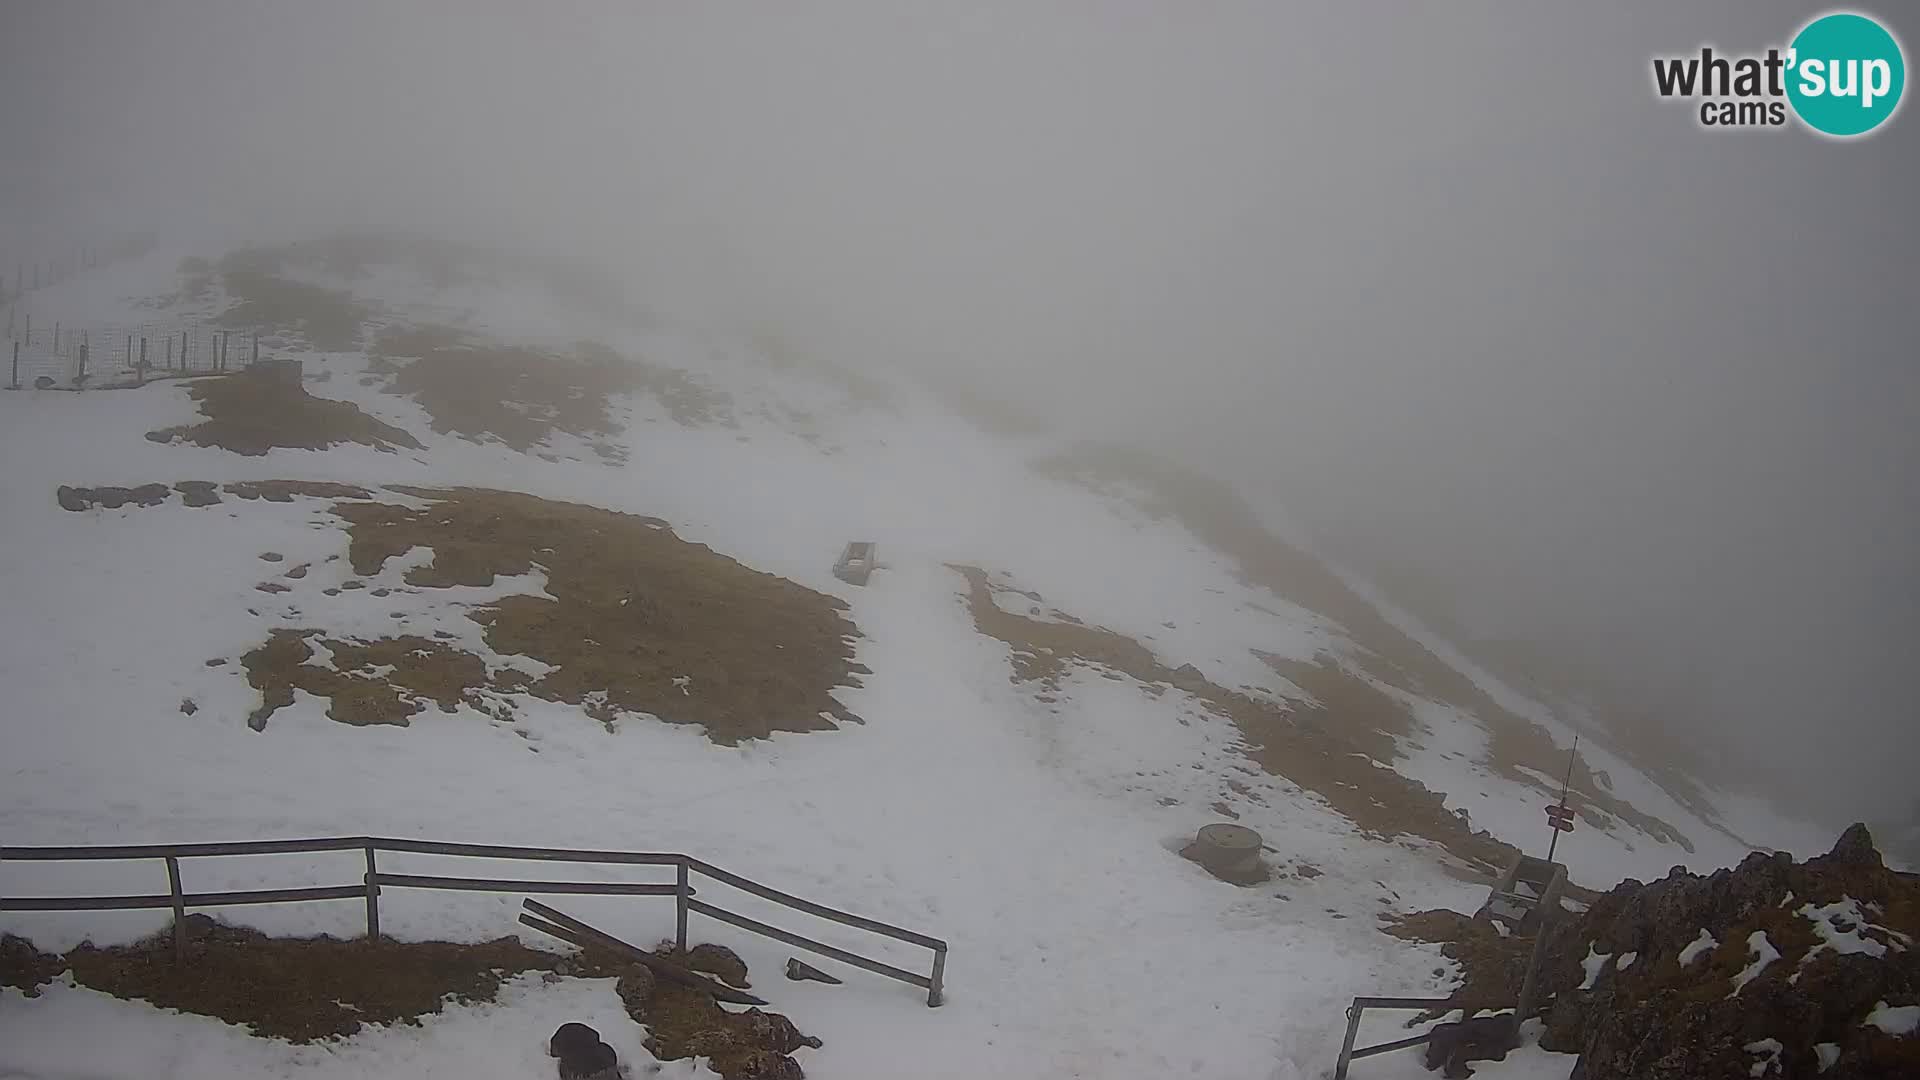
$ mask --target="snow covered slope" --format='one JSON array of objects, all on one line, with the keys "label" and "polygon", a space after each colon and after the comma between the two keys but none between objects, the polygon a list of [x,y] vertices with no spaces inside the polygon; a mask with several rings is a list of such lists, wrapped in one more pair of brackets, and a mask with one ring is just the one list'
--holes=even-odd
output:
[{"label": "snow covered slope", "polygon": [[[36,323],[177,325],[245,303],[274,316],[263,352],[303,360],[310,394],[352,403],[420,446],[235,451],[147,435],[203,421],[188,384],[0,394],[0,841],[10,844],[192,841],[368,833],[460,841],[687,851],[780,889],[947,938],[949,1005],[934,1011],[897,985],[858,976],[833,988],[772,978],[790,949],[710,923],[695,934],[736,947],[775,1006],[826,1042],[804,1065],[821,1077],[938,1076],[1320,1076],[1331,1064],[1352,994],[1445,992],[1452,961],[1378,932],[1380,918],[1441,905],[1472,911],[1505,844],[1542,849],[1544,790],[1556,787],[1573,729],[1554,709],[1500,685],[1359,587],[1179,477],[1036,437],[991,436],[921,386],[785,363],[724,335],[661,327],[567,300],[511,267],[345,258],[234,264],[278,283],[214,274],[183,289],[175,252],[81,276],[30,298]],[[565,603],[557,566],[531,565],[482,585],[419,587],[437,552],[404,548],[367,573],[338,511],[343,503],[430,509],[454,487],[502,489],[664,520],[676,536],[846,603],[862,675],[833,694],[860,721],[725,745],[665,706],[623,710],[502,680],[509,669],[534,680],[565,665],[507,651],[470,615],[515,595]],[[1803,850],[1814,841],[1757,809],[1723,820],[1699,791],[1671,792],[1588,735],[1581,745],[1582,827],[1559,846],[1579,883],[1736,862],[1752,842]],[[262,696],[246,659],[277,630],[340,642],[410,634],[480,658],[490,683],[403,726],[337,724],[310,688],[251,730]],[[32,1031],[107,1025],[196,1049],[178,1075],[319,1075],[344,1068],[338,1056],[260,1049],[200,1018],[168,1018],[67,986],[33,1001],[3,992],[0,1074],[151,1075],[120,1043],[66,1043],[56,1071]],[[245,499],[63,510],[56,488],[275,480],[360,485],[366,498]],[[432,1047],[469,1029],[517,1039],[552,1021],[553,1005],[519,994],[487,1009],[444,1013],[423,1029],[352,1039],[411,1048],[380,1060],[409,1075],[433,1075]],[[383,927],[397,937],[482,939],[515,931],[510,897],[397,895]],[[1227,816],[1264,834],[1276,878],[1252,889],[1223,884],[1175,854],[1197,827]],[[161,925],[152,913],[7,914],[0,926],[50,949],[134,938]],[[0,892],[153,891],[151,865],[42,866],[0,863]],[[325,857],[193,862],[193,888],[311,884]],[[221,916],[279,933],[358,933],[353,904],[230,909]],[[641,942],[670,933],[672,908],[596,898],[578,910]],[[830,574],[843,544],[876,540],[884,568],[862,589]],[[1491,1075],[1564,1075],[1569,1060],[1522,1054]],[[523,1075],[515,1049],[493,1059],[458,1058],[461,1075]],[[1402,1054],[1370,1063],[1367,1076],[1411,1075],[1418,1062]],[[722,693],[712,678],[681,673],[683,696]],[[524,372],[550,360],[563,374],[544,384]],[[646,581],[606,581],[645,599]]]}]

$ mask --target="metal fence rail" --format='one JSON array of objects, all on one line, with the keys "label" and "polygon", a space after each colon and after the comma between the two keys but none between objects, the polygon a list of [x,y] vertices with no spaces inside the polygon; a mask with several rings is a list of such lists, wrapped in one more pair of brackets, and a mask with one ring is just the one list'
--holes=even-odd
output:
[{"label": "metal fence rail", "polygon": [[[941,1005],[947,944],[943,940],[792,896],[681,853],[655,853],[448,843],[380,837],[337,837],[232,843],[46,847],[0,846],[0,861],[60,862],[159,859],[165,863],[170,890],[164,894],[91,896],[0,896],[0,911],[49,911],[173,909],[175,956],[185,959],[185,913],[188,908],[365,898],[368,940],[380,938],[378,899],[383,887],[541,894],[584,894],[675,897],[676,904],[676,945],[686,950],[688,915],[698,914],[927,990],[929,1007]],[[264,889],[192,893],[183,890],[180,859],[360,850],[366,869],[359,884],[290,889]],[[794,910],[933,951],[930,974],[922,975],[761,922],[696,898],[690,875],[696,874]],[[673,883],[548,881],[390,873],[379,870],[376,856],[379,851],[486,859],[671,866],[677,871]]]},{"label": "metal fence rail", "polygon": [[1515,1008],[1512,1004],[1469,1006],[1447,999],[1432,999],[1364,996],[1355,998],[1347,1011],[1348,1026],[1333,1076],[1335,1080],[1346,1080],[1350,1063],[1356,1060],[1425,1044],[1433,1037],[1432,1029],[1412,1037],[1360,1048],[1354,1047],[1362,1014],[1368,1009],[1385,1010],[1402,1010],[1461,1009],[1467,1016],[1482,1012],[1495,1012]]}]

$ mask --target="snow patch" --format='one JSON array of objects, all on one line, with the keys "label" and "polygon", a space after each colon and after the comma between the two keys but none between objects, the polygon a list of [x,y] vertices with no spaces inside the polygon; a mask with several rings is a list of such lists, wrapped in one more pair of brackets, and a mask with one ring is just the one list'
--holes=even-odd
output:
[{"label": "snow patch", "polygon": [[1752,961],[1735,976],[1734,985],[1729,997],[1736,996],[1750,982],[1757,977],[1773,962],[1781,958],[1781,954],[1769,941],[1764,931],[1754,931],[1748,938],[1748,947],[1753,956]]},{"label": "snow patch", "polygon": [[1784,1049],[1783,1045],[1776,1039],[1768,1038],[1746,1044],[1743,1048],[1747,1054],[1765,1054],[1764,1059],[1753,1063],[1749,1069],[1749,1076],[1756,1078],[1762,1077],[1770,1071],[1780,1072],[1780,1057]]},{"label": "snow patch", "polygon": [[1838,1044],[1830,1042],[1816,1043],[1814,1047],[1818,1062],[1818,1072],[1825,1073],[1839,1058],[1841,1051]]},{"label": "snow patch", "polygon": [[1624,971],[1630,968],[1637,958],[1637,952],[1633,951],[1629,951],[1620,955],[1616,963],[1616,969],[1620,971]]},{"label": "snow patch", "polygon": [[1593,989],[1612,954],[1599,954],[1596,950],[1594,944],[1590,943],[1588,955],[1582,960],[1582,966],[1586,977],[1579,989],[1584,991]]},{"label": "snow patch", "polygon": [[1718,946],[1719,943],[1707,929],[1703,927],[1694,941],[1683,948],[1678,955],[1678,963],[1683,968],[1691,965],[1701,954]]},{"label": "snow patch", "polygon": [[1910,1036],[1920,1029],[1920,1005],[1892,1007],[1882,999],[1863,1021],[1863,1025],[1871,1025],[1891,1036]]}]

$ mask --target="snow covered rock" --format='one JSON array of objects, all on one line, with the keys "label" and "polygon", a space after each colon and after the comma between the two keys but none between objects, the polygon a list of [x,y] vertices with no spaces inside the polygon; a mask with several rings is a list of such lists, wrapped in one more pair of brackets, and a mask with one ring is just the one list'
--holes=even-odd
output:
[{"label": "snow covered rock", "polygon": [[[1595,903],[1583,917],[1561,926],[1549,941],[1540,979],[1549,996],[1543,1047],[1582,1054],[1574,1075],[1582,1080],[1757,1075],[1860,1077],[1920,1075],[1920,1040],[1893,1035],[1868,1021],[1874,1010],[1920,1002],[1920,883],[1886,870],[1865,826],[1853,825],[1828,854],[1797,864],[1786,854],[1753,853],[1736,868],[1703,877],[1677,869],[1655,884],[1626,881]],[[1639,962],[1617,965],[1598,981],[1586,979],[1585,957],[1635,954]],[[1725,947],[1701,948],[1702,941],[1726,942]],[[1756,1062],[1755,1046],[1768,1048]]]}]

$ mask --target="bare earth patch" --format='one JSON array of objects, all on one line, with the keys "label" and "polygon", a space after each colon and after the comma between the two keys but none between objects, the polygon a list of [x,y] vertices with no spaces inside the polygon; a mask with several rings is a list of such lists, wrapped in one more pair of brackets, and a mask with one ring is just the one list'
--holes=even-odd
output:
[{"label": "bare earth patch", "polygon": [[557,669],[527,683],[525,690],[544,698],[621,713],[648,713],[670,722],[699,724],[716,743],[731,744],[781,731],[831,730],[835,720],[857,720],[831,694],[833,687],[857,685],[862,669],[852,661],[856,628],[844,615],[845,603],[679,538],[660,520],[519,494],[475,489],[396,489],[434,503],[422,511],[386,503],[338,503],[333,512],[349,522],[351,567],[358,576],[377,575],[388,559],[420,546],[434,550],[433,564],[409,569],[405,580],[414,587],[487,586],[498,576],[544,570],[549,597],[513,594],[470,615],[486,627],[487,644],[499,653],[531,656]]},{"label": "bare earth patch", "polygon": [[148,440],[164,443],[178,440],[202,446],[223,448],[243,455],[260,456],[275,448],[324,449],[341,443],[356,443],[387,452],[399,447],[420,450],[422,445],[408,432],[373,418],[349,402],[313,397],[297,384],[248,372],[193,380],[185,385],[206,419],[201,423],[148,432]]},{"label": "bare earth patch", "polygon": [[370,371],[389,377],[385,391],[413,397],[432,417],[433,430],[477,441],[488,436],[522,452],[533,450],[558,432],[589,440],[602,457],[619,460],[624,453],[607,440],[622,430],[609,411],[613,395],[650,392],[682,425],[732,424],[728,396],[708,390],[683,372],[627,359],[596,343],[580,343],[571,354],[479,341],[457,328],[430,325],[390,329],[380,336]]},{"label": "bare earth patch", "polygon": [[[611,728],[625,715],[648,715],[667,722],[698,725],[713,741],[727,745],[786,732],[833,730],[839,721],[859,722],[832,694],[869,671],[852,660],[857,632],[842,602],[675,536],[665,521],[521,494],[477,489],[394,489],[431,504],[422,509],[383,502],[361,488],[316,482],[274,481],[226,485],[235,496],[282,501],[304,496],[336,499],[331,512],[347,524],[351,572],[364,578],[379,575],[389,559],[422,547],[433,550],[432,563],[408,569],[404,580],[415,590],[492,585],[497,577],[543,573],[547,595],[512,594],[469,611],[495,653],[535,658],[552,668],[538,677],[510,668],[491,670],[483,658],[439,640],[413,636],[366,638],[329,634],[324,627],[278,629],[241,658],[251,684],[263,697],[248,721],[258,730],[300,690],[329,700],[328,716],[349,725],[403,724],[431,704],[451,713],[463,703],[502,719],[511,717],[513,693],[573,704]],[[336,597],[349,589],[374,598],[391,594],[354,578],[333,587],[295,570],[259,588],[286,594],[313,587]]]},{"label": "bare earth patch", "polygon": [[[245,1025],[255,1036],[307,1043],[351,1036],[369,1025],[415,1024],[451,1003],[492,1002],[507,979],[528,972],[543,972],[548,983],[564,977],[616,979],[614,990],[633,1021],[646,1027],[648,1051],[661,1061],[703,1057],[726,1080],[778,1080],[803,1075],[789,1054],[821,1042],[801,1033],[787,1017],[755,1008],[730,1013],[702,992],[654,980],[647,968],[600,950],[563,954],[528,947],[512,937],[474,943],[345,940],[326,936],[303,938],[273,937],[197,914],[186,917],[188,948],[184,962],[174,956],[172,927],[130,945],[99,948],[86,943],[63,956],[41,953],[22,937],[0,936],[0,986],[16,987],[31,996],[65,971],[77,984],[118,997]],[[746,966],[726,948],[705,943],[682,955],[666,942],[654,954],[701,970],[720,966],[745,983]]]},{"label": "bare earth patch", "polygon": [[[262,704],[249,715],[249,725],[260,730],[275,710],[293,703],[295,688],[329,700],[328,718],[352,725],[404,725],[430,701],[451,713],[463,702],[482,709],[488,706],[477,693],[489,683],[486,664],[478,657],[426,638],[406,636],[364,642],[322,637],[317,631],[279,629],[272,632],[267,642],[246,653],[241,659],[251,685],[262,693]],[[316,640],[332,654],[332,668],[308,663],[316,656],[309,639]]]},{"label": "bare earth patch", "polygon": [[1408,834],[1432,840],[1459,857],[1492,872],[1516,850],[1471,826],[1444,806],[1444,796],[1377,764],[1340,733],[1288,708],[1221,687],[1190,666],[1171,670],[1140,642],[1110,630],[1067,621],[1041,621],[1005,611],[993,599],[994,586],[985,572],[975,567],[954,566],[968,580],[968,601],[977,629],[1006,643],[1012,651],[1013,682],[1036,682],[1055,690],[1071,664],[1088,664],[1112,669],[1147,685],[1163,684],[1185,691],[1237,726],[1247,743],[1247,753],[1259,766],[1312,792],[1367,833],[1386,839]]},{"label": "bare earth patch", "polygon": [[[1154,517],[1173,517],[1200,539],[1237,562],[1240,579],[1336,621],[1361,651],[1355,659],[1369,676],[1405,692],[1458,707],[1479,719],[1489,733],[1488,765],[1508,779],[1558,796],[1558,785],[1545,779],[1563,777],[1568,755],[1541,726],[1503,707],[1469,678],[1399,628],[1316,557],[1273,534],[1232,491],[1204,477],[1161,464],[1138,452],[1108,447],[1087,447],[1040,462],[1042,472],[1101,491],[1122,494]],[[1653,838],[1693,850],[1691,842],[1672,825],[1621,800],[1596,779],[1584,757],[1573,769],[1571,804],[1596,827],[1607,828],[1619,817]],[[1405,722],[1394,710],[1369,707],[1341,719],[1373,724],[1378,733],[1392,738]],[[1665,774],[1657,768],[1647,769],[1658,780]]]}]

